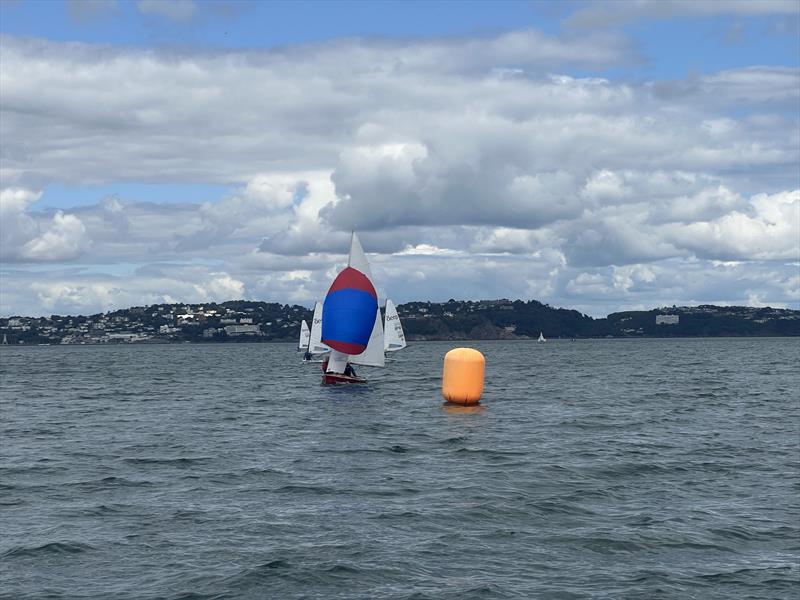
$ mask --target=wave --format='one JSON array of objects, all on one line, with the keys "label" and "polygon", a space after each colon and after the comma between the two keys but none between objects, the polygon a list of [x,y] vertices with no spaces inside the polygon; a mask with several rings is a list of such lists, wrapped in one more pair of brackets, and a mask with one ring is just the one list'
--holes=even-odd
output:
[{"label": "wave", "polygon": [[84,489],[88,491],[96,491],[111,488],[136,488],[156,485],[154,482],[147,480],[134,480],[124,477],[112,476],[108,476],[100,479],[64,483],[63,485],[70,487],[74,487]]},{"label": "wave", "polygon": [[187,466],[205,463],[213,460],[213,457],[207,457],[182,457],[170,458],[148,457],[131,457],[122,459],[124,462],[132,464],[146,464]]},{"label": "wave", "polygon": [[6,558],[29,556],[37,556],[45,554],[81,554],[92,550],[95,548],[88,544],[77,542],[51,542],[38,546],[19,546],[9,549],[1,555]]}]

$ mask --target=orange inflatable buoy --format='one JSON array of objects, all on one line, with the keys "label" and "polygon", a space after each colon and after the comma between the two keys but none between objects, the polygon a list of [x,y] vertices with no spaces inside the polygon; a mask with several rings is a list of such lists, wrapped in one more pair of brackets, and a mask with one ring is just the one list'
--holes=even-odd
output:
[{"label": "orange inflatable buoy", "polygon": [[484,385],[485,357],[478,351],[470,348],[457,348],[447,352],[444,358],[442,385],[442,393],[445,400],[452,403],[464,405],[474,405],[479,403]]}]

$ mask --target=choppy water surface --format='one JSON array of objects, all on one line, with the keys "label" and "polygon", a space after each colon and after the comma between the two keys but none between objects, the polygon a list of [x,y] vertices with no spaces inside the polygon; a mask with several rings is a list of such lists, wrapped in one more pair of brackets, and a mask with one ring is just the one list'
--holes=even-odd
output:
[{"label": "choppy water surface", "polygon": [[303,365],[289,345],[209,345],[1,348],[0,595],[16,598],[796,598],[800,549],[799,403],[797,394],[800,341],[789,339],[722,339],[718,340],[620,340],[474,343],[488,358],[484,409],[473,412],[443,407],[439,392],[442,356],[454,343],[423,343],[406,348],[385,370],[368,371],[373,381],[367,387],[328,388],[320,386],[319,365]]}]

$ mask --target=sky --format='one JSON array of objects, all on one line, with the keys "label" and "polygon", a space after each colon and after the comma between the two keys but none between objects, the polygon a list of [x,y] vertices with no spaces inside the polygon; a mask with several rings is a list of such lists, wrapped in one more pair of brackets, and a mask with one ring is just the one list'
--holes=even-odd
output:
[{"label": "sky", "polygon": [[394,300],[533,299],[600,317],[615,311],[678,305],[725,304],[800,308],[800,4],[795,0],[726,1],[458,2],[254,2],[215,0],[0,0],[0,315],[89,314],[143,304],[244,299],[314,305],[346,260],[350,230],[356,230],[368,255],[380,297]]}]

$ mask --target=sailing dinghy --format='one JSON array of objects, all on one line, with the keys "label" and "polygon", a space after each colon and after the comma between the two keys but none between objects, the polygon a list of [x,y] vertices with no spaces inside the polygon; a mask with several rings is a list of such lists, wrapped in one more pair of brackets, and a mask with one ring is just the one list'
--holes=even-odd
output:
[{"label": "sailing dinghy", "polygon": [[330,348],[321,342],[321,336],[323,307],[320,302],[316,302],[314,309],[307,347],[307,351],[303,359],[304,362],[308,362],[319,363],[323,360],[321,355],[330,352]]},{"label": "sailing dinghy", "polygon": [[328,291],[322,307],[322,343],[331,348],[330,358],[324,363],[323,384],[345,383],[364,383],[366,379],[349,375],[348,364],[381,367],[385,366],[383,327],[377,300],[377,296],[368,262],[357,236],[353,232],[347,267],[336,276]]},{"label": "sailing dinghy", "polygon": [[310,330],[305,320],[301,320],[301,324],[299,342],[298,346],[298,350],[307,351],[310,338]]},{"label": "sailing dinghy", "polygon": [[537,341],[540,342],[546,342],[546,340],[543,335],[541,331],[539,337]]},{"label": "sailing dinghy", "polygon": [[384,352],[392,352],[400,350],[406,347],[406,342],[403,329],[396,307],[390,299],[386,300],[384,331]]}]

